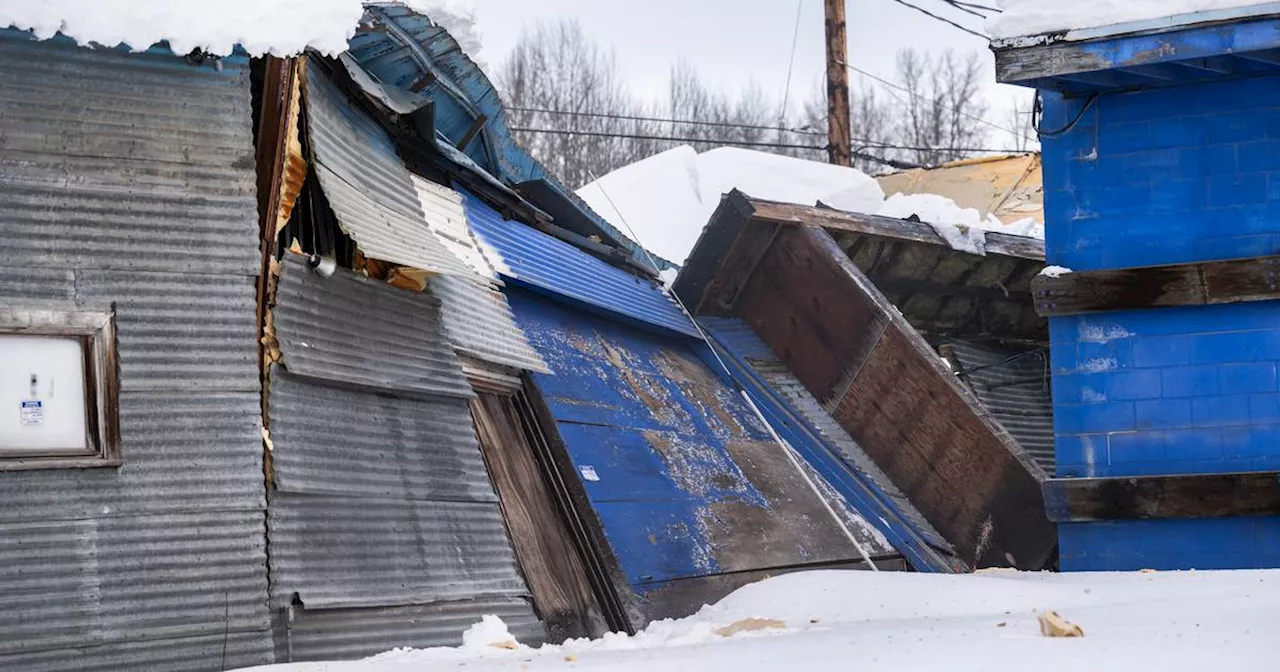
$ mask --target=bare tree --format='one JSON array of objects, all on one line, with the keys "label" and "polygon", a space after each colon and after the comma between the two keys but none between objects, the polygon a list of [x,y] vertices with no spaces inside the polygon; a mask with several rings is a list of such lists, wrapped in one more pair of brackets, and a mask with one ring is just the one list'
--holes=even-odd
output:
[{"label": "bare tree", "polygon": [[1020,153],[1030,151],[1038,151],[1040,145],[1036,140],[1036,130],[1033,125],[1032,114],[1033,100],[1029,99],[1035,93],[1029,93],[1025,96],[1019,96],[1014,99],[1011,106],[1007,111],[1006,124],[1014,133],[1010,134],[1013,149]]},{"label": "bare tree", "polygon": [[982,69],[976,52],[962,58],[950,49],[935,59],[914,48],[899,51],[897,77],[906,91],[905,110],[899,115],[895,137],[903,144],[913,148],[905,150],[911,161],[926,165],[935,165],[972,155],[966,148],[980,147],[986,138],[988,129],[984,120],[988,108],[980,94]]},{"label": "bare tree", "polygon": [[591,174],[599,175],[658,151],[658,146],[635,138],[619,137],[653,135],[649,123],[619,118],[629,116],[642,116],[643,108],[624,88],[614,56],[587,38],[576,21],[561,21],[554,23],[539,23],[523,32],[520,41],[498,73],[498,84],[505,97],[515,127],[534,130],[516,131],[517,139],[554,173],[571,186],[576,187],[589,182]]}]

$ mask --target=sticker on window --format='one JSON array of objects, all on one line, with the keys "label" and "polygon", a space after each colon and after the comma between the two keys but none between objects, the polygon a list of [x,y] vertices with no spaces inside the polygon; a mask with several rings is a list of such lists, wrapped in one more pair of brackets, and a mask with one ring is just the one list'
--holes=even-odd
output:
[{"label": "sticker on window", "polygon": [[22,425],[38,425],[43,424],[45,417],[43,405],[42,401],[37,400],[33,401],[20,401],[20,416]]},{"label": "sticker on window", "polygon": [[584,465],[580,467],[580,472],[583,478],[586,480],[595,482],[600,481],[600,477],[592,465]]}]

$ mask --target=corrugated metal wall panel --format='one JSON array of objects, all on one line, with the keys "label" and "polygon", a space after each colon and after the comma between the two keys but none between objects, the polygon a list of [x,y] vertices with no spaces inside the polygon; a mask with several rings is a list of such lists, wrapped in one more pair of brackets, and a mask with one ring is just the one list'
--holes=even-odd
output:
[{"label": "corrugated metal wall panel", "polygon": [[270,424],[273,443],[273,478],[278,489],[283,492],[424,500],[497,501],[480,452],[466,400],[441,397],[434,400],[402,399],[368,391],[322,386],[291,375],[273,366],[270,387]]},{"label": "corrugated metal wall panel", "polygon": [[946,339],[943,343],[950,345],[964,372],[961,376],[996,419],[1048,474],[1054,473],[1055,463],[1052,402],[1047,352],[1005,347],[957,339]]},{"label": "corrugated metal wall panel", "polygon": [[306,103],[309,136],[316,163],[316,173],[327,198],[341,225],[368,257],[429,271],[469,274],[470,270],[439,243],[424,220],[422,209],[408,171],[387,134],[378,123],[350,101],[314,62],[307,68]]},{"label": "corrugated metal wall panel", "polygon": [[287,370],[295,374],[326,381],[400,391],[463,397],[473,396],[457,357],[444,338],[437,299],[425,294],[409,292],[340,268],[327,279],[312,272],[300,257],[287,254],[282,262],[274,312],[274,324]]},{"label": "corrugated metal wall panel", "polygon": [[7,307],[97,310],[117,306],[122,467],[0,472],[0,621],[0,668],[32,670],[131,669],[209,670],[219,668],[225,639],[227,665],[271,662],[267,601],[262,444],[260,431],[254,286],[259,263],[254,158],[247,59],[233,58],[197,66],[156,49],[144,54],[76,47],[63,37],[36,43],[20,32],[0,30],[0,255],[0,302]]},{"label": "corrugated metal wall panel", "polygon": [[36,42],[17,30],[0,30],[0,234],[0,256],[14,266],[179,271],[252,275],[256,272],[257,214],[247,60],[226,58],[220,71],[211,65],[191,66],[181,59],[156,53],[132,54],[107,49],[83,50],[63,40]]},{"label": "corrugated metal wall panel", "polygon": [[50,651],[0,656],[0,669],[28,672],[119,672],[123,670],[162,670],[166,672],[207,672],[275,663],[270,640],[264,639],[260,633],[231,633],[208,636],[123,642],[96,646],[86,646],[68,650]]},{"label": "corrugated metal wall panel", "polygon": [[56,650],[127,640],[151,640],[265,630],[270,624],[264,597],[267,583],[261,511],[212,511],[151,516],[127,516],[80,520],[7,523],[0,526],[0,629],[6,635],[0,643],[0,654]]},{"label": "corrugated metal wall panel", "polygon": [[270,504],[272,595],[278,603],[288,603],[296,594],[309,609],[373,606],[398,606],[489,595],[527,596],[528,592],[515,561],[498,503],[424,501],[335,497],[276,493]]},{"label": "corrugated metal wall panel", "polygon": [[448,337],[459,351],[481,360],[520,369],[544,373],[551,372],[542,358],[529,344],[526,335],[516,323],[505,295],[493,289],[481,286],[465,277],[438,275],[429,280],[430,292],[441,300],[443,324]]},{"label": "corrugated metal wall panel", "polygon": [[467,221],[462,195],[458,192],[415,175],[410,175],[416,190],[428,225],[445,247],[480,276],[496,280],[496,274],[476,244]]},{"label": "corrugated metal wall panel", "polygon": [[473,195],[463,192],[468,222],[484,244],[486,254],[496,254],[499,259],[489,258],[490,263],[505,277],[560,297],[637,322],[697,337],[696,328],[675,302],[662,290],[649,282],[599,260],[567,243],[515,221],[505,221],[498,212]]},{"label": "corrugated metal wall panel", "polygon": [[545,631],[527,600],[496,597],[402,607],[363,609],[343,609],[314,611],[298,608],[290,625],[285,650],[279,660],[307,661],[361,658],[401,647],[420,648],[461,645],[463,632],[485,615],[492,614],[502,619],[519,643],[535,646],[543,642]]}]

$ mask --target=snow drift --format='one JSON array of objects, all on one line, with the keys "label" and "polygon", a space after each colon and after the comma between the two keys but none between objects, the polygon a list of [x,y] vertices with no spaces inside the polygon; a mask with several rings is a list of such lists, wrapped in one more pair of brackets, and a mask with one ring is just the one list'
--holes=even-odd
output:
[{"label": "snow drift", "polygon": [[[1105,573],[1025,573],[1001,571],[964,575],[842,571],[819,571],[788,575],[749,585],[689,618],[656,622],[633,637],[616,635],[531,648],[516,644],[498,618],[490,617],[467,632],[463,647],[392,651],[361,661],[342,663],[305,663],[255,668],[275,672],[402,672],[449,669],[470,672],[583,669],[634,672],[654,670],[696,670],[700,672],[747,672],[768,670],[933,672],[942,669],[959,672],[1030,666],[1039,672],[1124,671],[1139,669],[1200,670],[1256,670],[1273,668],[1280,646],[1272,631],[1280,610],[1280,571]],[[1039,615],[1050,609],[1084,630],[1084,638],[1052,638],[1041,635]]]}]

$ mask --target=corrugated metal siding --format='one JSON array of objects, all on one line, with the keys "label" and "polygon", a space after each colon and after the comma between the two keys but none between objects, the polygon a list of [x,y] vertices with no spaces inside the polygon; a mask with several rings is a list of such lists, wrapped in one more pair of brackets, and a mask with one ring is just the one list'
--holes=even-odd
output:
[{"label": "corrugated metal siding", "polygon": [[343,228],[368,257],[429,271],[469,274],[469,269],[446,250],[436,239],[424,221],[422,209],[408,171],[388,135],[377,122],[355,106],[313,62],[307,69],[306,98],[308,125],[316,172],[328,201]]},{"label": "corrugated metal siding", "polygon": [[550,372],[542,357],[529,345],[526,335],[516,323],[505,295],[493,289],[479,285],[469,279],[455,276],[438,275],[428,280],[431,293],[440,299],[444,328],[450,340],[459,351],[478,359],[515,368],[544,373]]},{"label": "corrugated metal siding", "polygon": [[0,234],[0,256],[13,266],[255,274],[257,261],[257,213],[247,61],[236,58],[224,59],[221,72],[210,65],[195,67],[169,54],[129,54],[109,49],[80,49],[62,39],[37,43],[19,31],[0,30]]},{"label": "corrugated metal siding", "polygon": [[355,497],[455,500],[497,502],[479,449],[467,401],[453,398],[403,399],[373,392],[311,384],[273,366],[270,388],[270,424],[273,443],[273,478],[278,489],[283,492],[341,495]]},{"label": "corrugated metal siding", "polygon": [[497,275],[477,246],[468,225],[462,195],[452,189],[413,175],[412,179],[425,215],[425,221],[441,243],[452,253],[472,269],[474,273],[485,278],[496,279]]},{"label": "corrugated metal siding", "polygon": [[497,254],[501,258],[489,260],[504,277],[558,297],[640,323],[698,337],[695,327],[679,307],[663,290],[644,280],[606,263],[566,243],[518,222],[504,220],[498,212],[473,195],[463,192],[467,216],[472,229],[487,246],[485,254]]},{"label": "corrugated metal siding", "polygon": [[544,641],[545,631],[527,600],[495,597],[481,599],[382,609],[346,609],[315,611],[295,609],[288,636],[294,655],[289,657],[288,649],[280,654],[280,660],[330,660],[363,657],[401,647],[422,648],[462,645],[462,632],[477,622],[477,614],[492,614],[502,619],[513,636],[522,644],[536,646]]},{"label": "corrugated metal siding", "polygon": [[269,507],[273,599],[286,603],[296,595],[310,609],[371,606],[399,606],[488,595],[528,596],[508,539],[498,503],[419,501],[276,493]]},{"label": "corrugated metal siding", "polygon": [[259,262],[249,80],[245,59],[224,58],[221,71],[153,50],[144,54],[75,47],[63,38],[37,43],[14,31],[0,31],[0,255],[0,302],[9,307],[100,310],[117,307],[122,468],[0,472],[0,664],[0,668],[29,670],[136,669],[212,670],[221,667],[224,641],[228,666],[271,662],[265,547],[254,286]]},{"label": "corrugated metal siding", "polygon": [[1052,401],[1050,387],[1050,371],[1047,364],[1047,352],[1029,353],[1025,350],[956,339],[942,341],[951,347],[964,372],[961,377],[996,419],[1048,474],[1054,473],[1055,463]]},{"label": "corrugated metal siding", "polygon": [[461,371],[459,360],[444,338],[437,300],[429,295],[402,290],[340,268],[332,277],[324,278],[311,271],[301,257],[287,254],[282,262],[273,321],[286,368],[294,374],[327,381],[399,391],[465,397],[475,396]]}]

